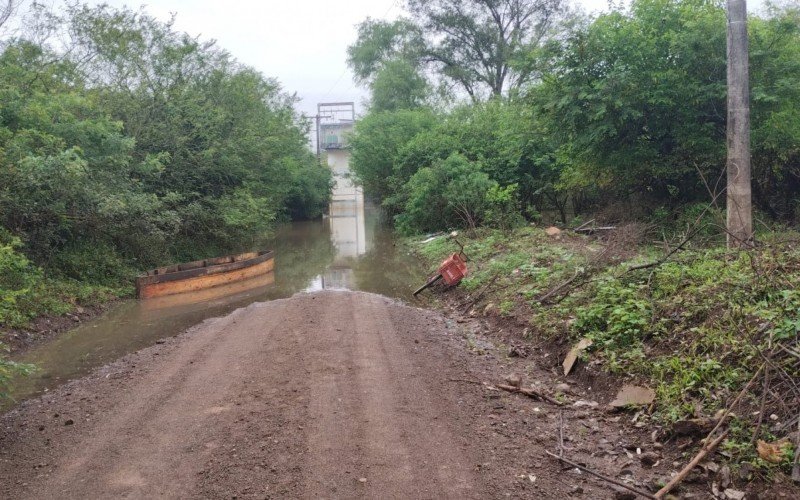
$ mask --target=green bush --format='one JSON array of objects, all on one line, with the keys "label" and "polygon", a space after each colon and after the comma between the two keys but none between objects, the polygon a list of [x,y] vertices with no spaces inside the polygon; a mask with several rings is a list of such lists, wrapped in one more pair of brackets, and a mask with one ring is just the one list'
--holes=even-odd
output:
[{"label": "green bush", "polygon": [[635,347],[642,341],[650,321],[651,315],[651,309],[649,301],[642,297],[641,286],[636,284],[624,284],[616,280],[607,280],[597,286],[595,298],[590,303],[580,307],[575,311],[576,319],[574,326],[575,331],[592,339],[602,350],[618,351]]},{"label": "green bush", "polygon": [[410,234],[456,228],[467,228],[474,229],[483,222],[486,216],[487,204],[485,196],[488,191],[497,185],[481,169],[480,163],[471,162],[461,155],[453,154],[445,160],[436,162],[430,167],[423,168],[413,175],[405,187],[407,198],[403,213],[396,217],[397,228],[403,233]]},{"label": "green bush", "polygon": [[524,223],[517,198],[518,184],[512,184],[503,188],[498,185],[493,186],[487,191],[485,196],[486,204],[486,214],[485,219],[488,226],[497,228],[506,231]]},{"label": "green bush", "polygon": [[70,256],[70,260],[63,264],[74,266],[73,272],[80,274],[83,281],[62,275],[57,278],[47,277],[43,271],[28,260],[26,256],[18,251],[21,246],[19,239],[0,231],[0,332],[13,328],[19,328],[27,326],[31,319],[44,314],[62,314],[73,311],[78,305],[95,305],[112,299],[128,292],[131,286],[127,283],[121,286],[115,279],[112,287],[87,283],[91,281],[101,282],[106,276],[131,271],[126,268],[103,269],[102,264],[108,266],[121,266],[116,254],[100,248],[95,253],[90,246],[83,247],[78,251],[63,254],[59,256]]},{"label": "green bush", "polygon": [[356,123],[355,131],[351,139],[352,151],[350,166],[357,180],[364,188],[366,194],[382,201],[399,194],[403,186],[416,171],[403,168],[396,160],[400,150],[419,134],[434,127],[437,117],[429,110],[425,109],[370,113]]},{"label": "green bush", "polygon": [[20,239],[0,233],[0,326],[7,325],[15,326],[23,324],[29,319],[20,308],[20,302],[30,298],[34,294],[37,287],[41,286],[42,278],[40,270],[31,264],[25,256],[17,251],[21,244]]},{"label": "green bush", "polygon": [[119,253],[116,249],[107,242],[99,241],[72,241],[58,252],[50,264],[50,268],[60,276],[82,282],[112,286],[118,286],[121,280],[135,276],[136,271]]}]

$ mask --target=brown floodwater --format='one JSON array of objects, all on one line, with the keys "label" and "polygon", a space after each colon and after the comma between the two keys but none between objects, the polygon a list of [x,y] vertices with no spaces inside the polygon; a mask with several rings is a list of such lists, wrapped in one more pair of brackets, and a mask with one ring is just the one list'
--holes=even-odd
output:
[{"label": "brown floodwater", "polygon": [[162,338],[172,336],[208,318],[224,315],[251,303],[289,297],[297,293],[326,289],[357,290],[376,293],[396,298],[410,300],[412,291],[424,280],[425,269],[419,269],[419,262],[396,247],[392,232],[383,221],[379,211],[364,205],[362,197],[336,201],[331,204],[330,215],[321,220],[298,222],[281,227],[265,246],[275,251],[275,271],[267,275],[203,291],[145,300],[125,300],[115,305],[102,315],[27,352],[16,360],[35,364],[38,368],[34,374],[16,381],[12,395],[17,402],[49,390],[58,385],[87,373],[94,368],[149,345]]}]

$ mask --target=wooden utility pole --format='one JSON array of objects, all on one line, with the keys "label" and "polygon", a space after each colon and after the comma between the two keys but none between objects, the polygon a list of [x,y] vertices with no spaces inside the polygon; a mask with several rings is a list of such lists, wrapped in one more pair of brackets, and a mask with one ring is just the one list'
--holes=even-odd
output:
[{"label": "wooden utility pole", "polygon": [[753,241],[751,185],[750,146],[749,75],[749,66],[746,0],[727,0],[727,171],[727,240],[729,248],[746,247],[751,245]]}]

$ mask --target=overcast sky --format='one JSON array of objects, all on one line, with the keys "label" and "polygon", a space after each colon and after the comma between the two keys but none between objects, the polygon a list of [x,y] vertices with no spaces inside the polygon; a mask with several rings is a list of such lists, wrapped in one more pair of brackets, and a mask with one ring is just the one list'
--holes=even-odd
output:
[{"label": "overcast sky", "polygon": [[[345,101],[356,101],[358,112],[366,94],[364,90],[356,86],[346,65],[346,47],[356,39],[355,26],[366,18],[394,19],[403,13],[404,0],[346,0],[335,2],[328,0],[227,0],[94,0],[90,3],[103,3],[134,8],[144,5],[147,12],[160,19],[166,20],[173,12],[177,14],[176,28],[187,33],[217,40],[219,46],[225,49],[240,61],[257,69],[268,76],[277,78],[288,92],[295,92],[302,99],[297,108],[310,115],[316,114],[316,102]],[[588,10],[604,8],[607,0],[579,0]]]},{"label": "overcast sky", "polygon": [[[167,20],[172,12],[177,14],[176,26],[179,30],[208,39],[214,39],[241,62],[254,67],[268,76],[277,78],[288,92],[295,92],[302,100],[298,105],[298,109],[310,115],[316,114],[316,102],[355,101],[359,112],[366,92],[353,83],[351,74],[346,66],[346,47],[356,39],[355,26],[366,18],[392,19],[401,16],[404,0],[345,0],[334,2],[327,0],[227,0],[109,0],[92,2],[135,8],[144,5],[147,12],[160,19]],[[588,11],[606,10],[608,0],[574,0]],[[750,0],[749,5],[762,1]]]}]

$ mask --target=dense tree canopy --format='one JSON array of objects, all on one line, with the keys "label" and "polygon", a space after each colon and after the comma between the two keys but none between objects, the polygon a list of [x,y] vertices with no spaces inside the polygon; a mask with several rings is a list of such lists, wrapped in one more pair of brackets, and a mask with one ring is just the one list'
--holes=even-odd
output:
[{"label": "dense tree canopy", "polygon": [[242,65],[215,45],[183,34],[141,12],[74,5],[61,12],[38,12],[37,32],[24,32],[2,44],[0,56],[0,225],[21,240],[21,249],[35,262],[72,277],[93,281],[116,280],[119,276],[147,266],[243,248],[262,238],[284,217],[318,217],[327,202],[331,175],[306,148],[307,125],[293,111],[293,98],[282,91],[278,82]]},{"label": "dense tree canopy", "polygon": [[348,49],[348,63],[359,83],[366,83],[371,81],[388,62],[399,60],[403,60],[414,66],[418,65],[424,49],[424,42],[422,36],[422,32],[418,26],[406,19],[391,21],[376,20],[368,18],[358,26],[358,38]]},{"label": "dense tree canopy", "polygon": [[[375,22],[364,26],[354,47],[372,46],[376,69],[397,58],[426,68],[428,82],[459,79],[468,95],[480,96],[471,89],[483,86],[494,98],[428,111],[418,88],[395,86],[394,102],[403,102],[403,106],[383,106],[372,86],[373,105],[354,139],[354,165],[368,192],[381,200],[407,231],[413,229],[409,209],[421,213],[411,186],[438,182],[429,170],[455,153],[486,174],[500,189],[511,188],[519,210],[528,218],[547,212],[565,221],[574,213],[602,210],[615,218],[678,212],[684,205],[708,200],[724,191],[726,104],[726,18],[723,4],[716,0],[636,0],[627,8],[615,8],[592,19],[574,15],[568,20],[560,3],[439,0],[433,2],[409,1],[412,19],[377,28]],[[795,221],[800,212],[799,132],[800,85],[800,15],[797,7],[774,7],[750,20],[754,195],[758,207],[776,220]],[[400,108],[433,118],[429,127],[406,128],[409,112],[393,113]],[[513,50],[503,35],[503,26],[519,30]],[[441,217],[440,228],[464,223]],[[432,230],[432,221],[417,223],[417,230]],[[449,66],[433,56],[438,54],[459,64]],[[388,132],[402,126],[404,133]],[[379,131],[368,125],[381,123]]]},{"label": "dense tree canopy", "polygon": [[[642,0],[634,2],[629,13],[617,12],[602,15],[590,25],[571,34],[560,52],[554,56],[551,71],[544,83],[529,94],[535,110],[552,122],[552,129],[574,160],[569,170],[561,174],[568,188],[598,187],[620,198],[645,191],[656,202],[675,203],[709,196],[702,179],[715,184],[723,171],[725,161],[726,91],[725,12],[718,3],[701,0]],[[792,140],[783,143],[785,156],[778,158],[762,135],[783,134],[775,119],[785,124],[797,106],[800,78],[795,51],[800,47],[800,28],[796,10],[775,11],[766,19],[754,17],[751,24],[752,124],[756,136],[753,142],[757,203],[777,216],[774,206],[785,193],[775,198],[783,189],[797,183],[793,173]],[[778,175],[788,183],[780,186],[768,178]]]}]

